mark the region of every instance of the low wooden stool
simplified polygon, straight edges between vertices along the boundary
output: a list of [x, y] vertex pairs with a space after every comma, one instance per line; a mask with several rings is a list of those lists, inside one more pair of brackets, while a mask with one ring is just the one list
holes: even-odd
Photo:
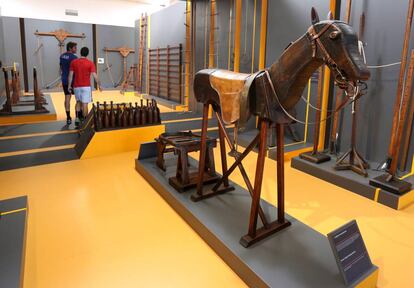
[[[178, 155], [176, 175], [177, 176], [169, 178], [169, 184], [175, 188], [178, 192], [182, 192], [197, 185], [198, 171], [190, 173], [189, 168], [188, 153], [191, 152], [199, 151], [201, 147], [201, 136], [194, 134], [190, 131], [188, 132], [166, 133], [161, 134], [156, 140], [157, 144], [157, 158], [156, 165], [165, 172], [166, 170], [164, 158], [164, 153], [173, 152]], [[204, 184], [216, 182], [220, 177], [216, 174], [215, 167], [213, 149], [216, 145], [216, 139], [212, 138], [207, 138], [207, 154], [204, 171], [205, 171], [203, 182]]]

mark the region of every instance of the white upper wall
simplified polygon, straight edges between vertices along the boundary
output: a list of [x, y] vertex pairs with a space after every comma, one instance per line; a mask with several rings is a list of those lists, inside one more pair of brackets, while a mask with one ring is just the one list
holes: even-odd
[[[61, 0], [0, 0], [1, 16], [42, 19], [63, 21], [121, 26], [134, 27], [135, 20], [140, 18], [141, 14], [145, 12], [149, 14], [153, 13], [163, 8], [160, 4], [164, 4], [168, 5], [171, 1], [163, 0], [141, 1], [154, 4], [148, 4], [138, 3], [140, 0], [69, 0], [65, 1]], [[78, 10], [78, 16], [68, 16], [64, 14], [66, 9]]]

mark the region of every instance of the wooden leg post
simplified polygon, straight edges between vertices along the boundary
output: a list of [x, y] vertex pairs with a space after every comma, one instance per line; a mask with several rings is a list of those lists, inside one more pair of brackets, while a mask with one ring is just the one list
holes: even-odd
[[[219, 188], [224, 182], [224, 181], [228, 181], [228, 178], [233, 171], [238, 167], [251, 197], [253, 197], [254, 189], [246, 172], [242, 163], [242, 161], [256, 146], [260, 139], [260, 132], [248, 146], [243, 153], [234, 153], [235, 162], [233, 164], [230, 169], [225, 172], [222, 177], [215, 185], [212, 189], [213, 192], [216, 192]], [[219, 128], [222, 132], [222, 134], [229, 145], [231, 150], [234, 151], [236, 150], [233, 143], [232, 143], [228, 134], [225, 129], [224, 124], [219, 113], [215, 113], [218, 120]], [[259, 204], [259, 215], [262, 222], [265, 227], [267, 227], [268, 223], [264, 213], [262, 209]], [[224, 188], [226, 191], [226, 186]]]
[[[365, 177], [369, 176], [366, 170], [369, 166], [368, 162], [360, 155], [356, 148], [357, 136], [356, 138], [357, 128], [357, 114], [358, 100], [355, 100], [352, 105], [352, 121], [351, 144], [351, 148], [336, 161], [334, 168], [337, 170], [351, 170], [360, 175]], [[350, 160], [346, 161], [347, 157]]]
[[[203, 119], [201, 139], [201, 145], [199, 167], [199, 171], [197, 189], [196, 193], [191, 196], [191, 200], [195, 202], [205, 199], [213, 197], [234, 190], [234, 187], [229, 185], [227, 179], [227, 185], [224, 185], [224, 188], [220, 189], [210, 190], [203, 193], [202, 188], [202, 181], [204, 174], [200, 172], [200, 168], [204, 172], [206, 152], [207, 147], [202, 145], [205, 141], [207, 130], [207, 121], [204, 120], [208, 118], [208, 105], [205, 105], [203, 112]], [[225, 142], [220, 138], [224, 138], [225, 133], [224, 128], [219, 121], [219, 130], [221, 159], [222, 163], [223, 173], [227, 173], [227, 164], [225, 146], [224, 148]]]
[[278, 214], [278, 220], [275, 221], [258, 229], [257, 228], [257, 220], [260, 208], [261, 190], [263, 177], [266, 152], [266, 147], [267, 129], [268, 123], [262, 119], [261, 123], [259, 151], [258, 155], [255, 180], [253, 197], [251, 206], [250, 219], [248, 233], [240, 239], [240, 244], [245, 247], [248, 247], [261, 240], [291, 225], [290, 222], [286, 221], [284, 217], [284, 178], [279, 178], [284, 176], [283, 171], [285, 170], [279, 168], [284, 165], [284, 157], [283, 152], [284, 138], [283, 140], [284, 129], [283, 125], [277, 124], [276, 128], [277, 132], [278, 156]]
[[285, 218], [284, 214], [285, 212], [284, 203], [285, 205], [284, 196], [285, 189], [284, 176], [284, 128], [282, 124], [276, 124], [277, 136], [277, 194], [278, 220], [281, 224], [285, 222]]
[[10, 93], [10, 89], [8, 77], [8, 72], [7, 70], [3, 68], [5, 83], [6, 97], [6, 101], [1, 110], [0, 111], [1, 114], [12, 114], [12, 101]]
[[[222, 172], [223, 176], [227, 173], [228, 169], [227, 168], [227, 160], [226, 149], [226, 145], [224, 137], [224, 132], [220, 124], [219, 127], [219, 134], [220, 148], [221, 158]], [[223, 179], [224, 187], [228, 187], [229, 186], [228, 177]]]
[[[209, 104], [205, 103], [203, 107], [202, 132], [201, 130], [201, 145], [199, 161], [198, 178], [197, 189], [196, 194], [200, 197], [203, 193], [203, 180], [205, 168], [206, 153], [207, 148], [207, 144], [206, 142], [207, 138], [208, 116]], [[192, 196], [193, 202], [194, 200]]]
[[[402, 97], [401, 109], [398, 114], [394, 114], [393, 128], [397, 129], [392, 134], [391, 142], [393, 146], [390, 149], [389, 153], [390, 165], [386, 173], [370, 180], [370, 185], [380, 188], [399, 195], [409, 192], [412, 188], [412, 184], [407, 181], [401, 180], [396, 177], [397, 171], [397, 166], [399, 158], [400, 147], [403, 133], [404, 125], [407, 116], [408, 102], [413, 90], [413, 86], [412, 84], [414, 77], [414, 50], [411, 51], [410, 63], [407, 74], [403, 98]], [[414, 1], [410, 1], [410, 6], [413, 10]]]
[[324, 70], [323, 65], [319, 70], [318, 90], [317, 101], [317, 108], [315, 118], [315, 122], [318, 124], [314, 126], [314, 130], [313, 149], [312, 151], [303, 153], [299, 155], [300, 158], [310, 162], [317, 163], [321, 163], [329, 161], [331, 159], [329, 155], [326, 155], [318, 151], [319, 141], [320, 129], [320, 125], [318, 125], [321, 120], [321, 114], [323, 91], [323, 78]]

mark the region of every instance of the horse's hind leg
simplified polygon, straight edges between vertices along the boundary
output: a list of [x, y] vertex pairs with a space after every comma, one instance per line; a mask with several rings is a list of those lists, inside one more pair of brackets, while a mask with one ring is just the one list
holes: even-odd
[[254, 238], [256, 234], [257, 221], [260, 203], [260, 199], [264, 169], [265, 160], [266, 154], [267, 126], [267, 122], [262, 120], [261, 122], [260, 139], [258, 156], [256, 168], [256, 172], [254, 186], [254, 190], [252, 200], [250, 218], [248, 234], [249, 235]]
[[277, 140], [277, 195], [278, 221], [281, 223], [285, 222], [285, 217], [284, 215], [285, 211], [284, 202], [285, 204], [284, 196], [285, 192], [284, 161], [284, 128], [283, 124], [276, 124]]

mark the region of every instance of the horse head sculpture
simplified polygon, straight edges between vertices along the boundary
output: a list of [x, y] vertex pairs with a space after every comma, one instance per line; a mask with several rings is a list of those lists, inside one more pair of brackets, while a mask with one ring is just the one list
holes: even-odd
[[[316, 10], [312, 8], [311, 16], [312, 20], [312, 24], [304, 35], [294, 42], [286, 49], [278, 60], [268, 69], [268, 73], [275, 91], [270, 91], [265, 95], [270, 95], [268, 99], [259, 99], [260, 97], [255, 98], [256, 95], [252, 95], [250, 99], [252, 114], [265, 118], [277, 123], [280, 122], [284, 123], [293, 121], [289, 111], [292, 110], [299, 100], [308, 81], [312, 74], [323, 64], [330, 68], [334, 76], [335, 83], [341, 88], [347, 90], [352, 94], [361, 82], [366, 80], [370, 77], [370, 73], [366, 66], [358, 49], [358, 38], [351, 26], [344, 22], [330, 19], [324, 21], [320, 21]], [[270, 105], [273, 109], [266, 111], [265, 107]]]

